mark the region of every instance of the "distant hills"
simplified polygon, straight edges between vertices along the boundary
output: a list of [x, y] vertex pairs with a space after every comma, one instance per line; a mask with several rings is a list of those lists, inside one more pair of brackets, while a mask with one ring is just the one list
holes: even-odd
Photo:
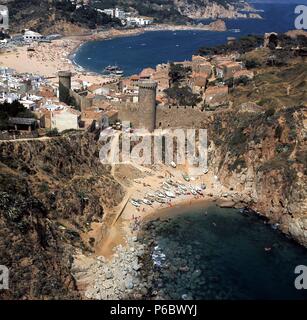
[[57, 32], [66, 34], [81, 33], [87, 30], [105, 26], [118, 26], [122, 23], [117, 19], [113, 19], [103, 13], [97, 11], [95, 8], [106, 9], [104, 8], [120, 7], [125, 10], [135, 12], [135, 14], [154, 17], [156, 22], [184, 23], [194, 18], [237, 18], [239, 10], [249, 8], [249, 6], [246, 1], [226, 0], [121, 0], [95, 0], [83, 2], [90, 5], [82, 5], [82, 1], [73, 1], [79, 3], [77, 5], [68, 0], [0, 0], [0, 4], [4, 4], [8, 6], [10, 11], [10, 28], [14, 31], [19, 32], [23, 29], [30, 28], [36, 31], [44, 33], [52, 33]]

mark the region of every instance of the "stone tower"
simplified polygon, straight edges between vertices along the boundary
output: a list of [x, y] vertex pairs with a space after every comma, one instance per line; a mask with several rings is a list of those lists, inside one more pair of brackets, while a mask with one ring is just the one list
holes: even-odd
[[139, 93], [138, 98], [139, 102], [140, 122], [143, 128], [147, 129], [149, 132], [153, 132], [155, 128], [156, 116], [156, 98], [157, 82], [150, 80], [144, 80], [139, 82]]
[[59, 100], [62, 102], [69, 104], [70, 98], [71, 83], [71, 79], [72, 75], [70, 71], [59, 71], [58, 75], [59, 77]]

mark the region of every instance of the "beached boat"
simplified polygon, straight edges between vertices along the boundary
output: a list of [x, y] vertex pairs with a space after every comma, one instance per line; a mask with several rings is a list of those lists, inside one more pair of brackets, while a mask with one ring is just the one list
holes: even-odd
[[197, 195], [197, 192], [193, 189], [191, 189], [192, 196], [193, 195]]
[[130, 201], [132, 205], [136, 207], [140, 207], [140, 204], [137, 202], [133, 200]]
[[165, 198], [165, 194], [161, 192], [157, 192], [156, 195], [160, 198]]
[[145, 198], [141, 200], [143, 201], [142, 202], [147, 205], [150, 205], [151, 207], [152, 203], [152, 202]]
[[204, 190], [206, 189], [206, 185], [204, 184], [205, 183], [201, 184], [201, 189]]
[[183, 184], [179, 184], [178, 186], [181, 190], [186, 191], [187, 191], [186, 185], [185, 187]]
[[176, 168], [177, 167], [176, 163], [172, 161], [171, 164], [170, 162], [171, 167]]
[[156, 200], [158, 203], [166, 203], [166, 200], [162, 198], [157, 197]]
[[176, 196], [173, 192], [169, 191], [166, 191], [165, 193], [167, 197], [171, 198], [175, 198]]
[[169, 191], [172, 189], [170, 187], [164, 186], [161, 188], [165, 191]]

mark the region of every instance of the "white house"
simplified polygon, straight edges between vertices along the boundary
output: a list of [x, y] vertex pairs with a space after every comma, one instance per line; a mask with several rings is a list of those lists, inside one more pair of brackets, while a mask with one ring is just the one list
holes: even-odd
[[23, 37], [24, 41], [29, 42], [35, 41], [39, 41], [44, 39], [44, 36], [39, 33], [26, 29], [24, 34]]
[[149, 25], [153, 23], [153, 18], [149, 17], [139, 16], [135, 17], [127, 17], [127, 23], [130, 25], [144, 26]]
[[3, 29], [7, 30], [9, 27], [9, 12], [8, 7], [4, 5], [0, 5], [0, 28]]
[[81, 113], [78, 111], [68, 107], [60, 110], [50, 111], [51, 117], [51, 129], [55, 128], [60, 132], [65, 130], [72, 129], [79, 129], [79, 125], [80, 117]]

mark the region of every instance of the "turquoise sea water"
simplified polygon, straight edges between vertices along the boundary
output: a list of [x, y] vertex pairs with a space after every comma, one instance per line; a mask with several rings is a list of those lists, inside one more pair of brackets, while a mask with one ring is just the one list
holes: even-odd
[[[193, 31], [165, 31], [147, 32], [143, 34], [135, 36], [115, 38], [110, 40], [102, 40], [89, 42], [80, 47], [73, 59], [75, 63], [90, 71], [100, 73], [108, 65], [112, 65], [117, 64], [123, 69], [126, 75], [138, 73], [144, 68], [149, 66], [153, 67], [162, 62], [177, 61], [182, 61], [189, 58], [202, 46], [213, 46], [224, 43], [228, 36], [238, 37], [249, 34], [261, 34], [274, 31], [279, 32], [284, 32], [294, 28], [295, 15], [294, 12], [295, 5], [291, 4], [257, 4], [256, 7], [265, 11], [261, 13], [265, 19], [261, 20], [248, 20], [244, 19], [234, 20], [226, 20], [227, 27], [229, 31], [225, 32]], [[240, 29], [241, 33], [235, 33], [230, 29]]]

